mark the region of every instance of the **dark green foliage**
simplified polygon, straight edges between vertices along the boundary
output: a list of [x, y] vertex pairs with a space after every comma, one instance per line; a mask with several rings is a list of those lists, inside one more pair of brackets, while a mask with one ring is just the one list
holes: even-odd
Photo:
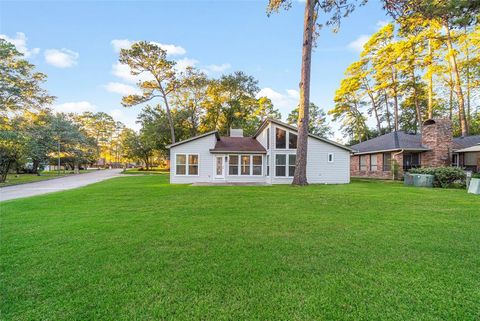
[[434, 185], [438, 187], [446, 188], [451, 187], [456, 183], [456, 184], [461, 186], [465, 186], [466, 175], [463, 169], [456, 167], [426, 167], [422, 168], [410, 169], [409, 173], [425, 174], [434, 175], [435, 177]]

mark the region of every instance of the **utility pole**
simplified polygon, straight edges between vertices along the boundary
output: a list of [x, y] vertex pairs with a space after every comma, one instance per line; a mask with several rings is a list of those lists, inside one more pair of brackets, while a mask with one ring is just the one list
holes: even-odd
[[61, 165], [60, 156], [60, 139], [58, 139], [58, 160], [57, 165], [58, 167], [57, 169], [58, 173], [58, 177], [60, 174], [60, 163]]

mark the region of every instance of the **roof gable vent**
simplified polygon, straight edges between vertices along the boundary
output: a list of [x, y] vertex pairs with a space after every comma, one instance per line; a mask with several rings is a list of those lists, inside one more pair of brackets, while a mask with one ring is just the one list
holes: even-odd
[[231, 128], [230, 131], [230, 137], [243, 137], [243, 129], [237, 129]]

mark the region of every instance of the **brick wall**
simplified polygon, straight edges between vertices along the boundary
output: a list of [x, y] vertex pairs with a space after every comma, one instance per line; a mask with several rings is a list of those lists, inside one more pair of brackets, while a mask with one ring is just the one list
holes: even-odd
[[[364, 177], [375, 178], [388, 179], [392, 179], [393, 175], [391, 170], [389, 171], [383, 171], [383, 153], [375, 153], [377, 154], [366, 154], [366, 170], [360, 170], [360, 159], [361, 155], [357, 155], [351, 156], [351, 173], [350, 173], [352, 177]], [[370, 156], [372, 155], [377, 158], [377, 170], [372, 172], [370, 164]]]
[[422, 153], [421, 158], [421, 165], [427, 167], [451, 166], [451, 154], [453, 145], [452, 126], [450, 119], [436, 119], [434, 120], [427, 120], [424, 124], [422, 130], [422, 145], [431, 149], [432, 150]]

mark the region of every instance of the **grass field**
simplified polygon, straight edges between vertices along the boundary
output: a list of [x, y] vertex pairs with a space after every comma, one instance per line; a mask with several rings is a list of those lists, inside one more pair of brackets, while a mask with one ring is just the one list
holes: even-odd
[[329, 320], [480, 320], [480, 198], [460, 190], [410, 188], [394, 183], [360, 181], [347, 185], [321, 185], [298, 188], [289, 186], [217, 187], [170, 186], [165, 175], [122, 177], [74, 190], [37, 197], [0, 203], [1, 320]]
[[[59, 176], [59, 173], [55, 171], [51, 171], [49, 172], [45, 171], [40, 173], [40, 175], [34, 174], [8, 174], [5, 182], [0, 183], [0, 187], [15, 185], [34, 182], [52, 179], [63, 177], [68, 175], [73, 174], [73, 171], [61, 171]], [[93, 170], [80, 170], [80, 174], [92, 171]]]

